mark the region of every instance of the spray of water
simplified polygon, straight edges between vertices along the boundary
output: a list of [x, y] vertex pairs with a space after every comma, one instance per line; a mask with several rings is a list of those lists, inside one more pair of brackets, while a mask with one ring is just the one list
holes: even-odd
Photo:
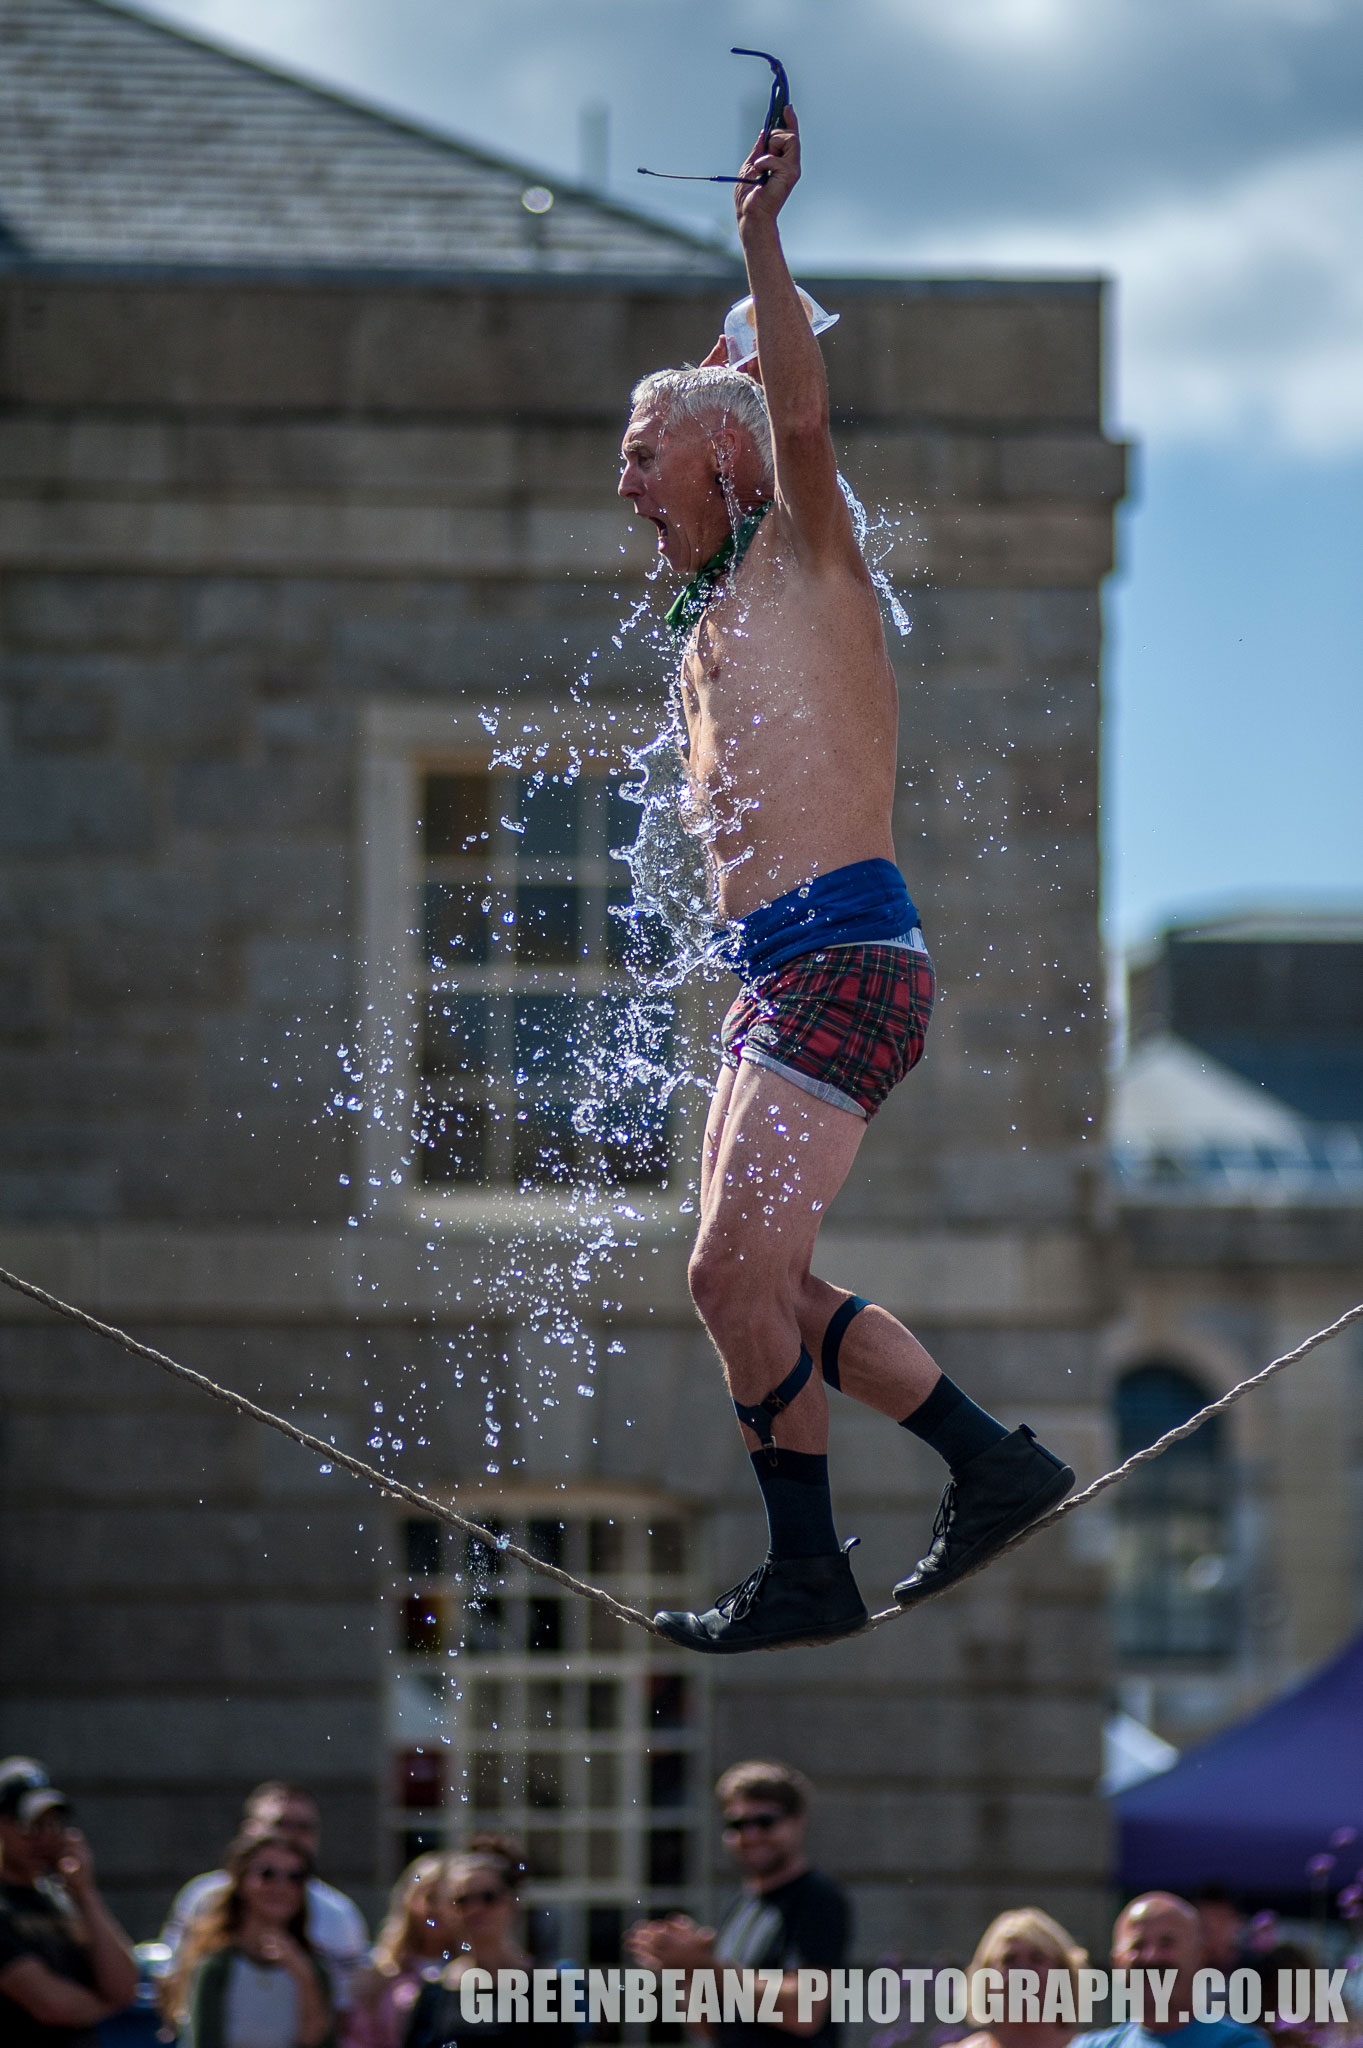
[[[610, 905], [622, 971], [613, 983], [577, 1005], [557, 1045], [538, 1046], [528, 1059], [569, 1071], [573, 1132], [597, 1172], [558, 1172], [547, 1159], [518, 1185], [537, 1200], [509, 1202], [495, 1265], [478, 1276], [469, 1325], [447, 1340], [447, 1386], [479, 1391], [485, 1472], [495, 1479], [523, 1462], [524, 1432], [544, 1429], [568, 1389], [593, 1400], [601, 1343], [579, 1306], [587, 1297], [604, 1308], [609, 1266], [633, 1245], [664, 1194], [677, 1229], [694, 1210], [694, 1189], [674, 1184], [676, 1168], [667, 1163], [669, 1128], [686, 1090], [710, 1091], [714, 1064], [707, 1033], [693, 1042], [686, 985], [717, 973], [709, 952], [716, 925], [717, 804], [700, 798], [685, 769], [685, 730], [675, 677], [657, 730], [626, 752], [618, 794], [639, 813], [633, 834], [608, 850], [629, 878], [628, 901]], [[344, 1079], [331, 1098], [331, 1113], [404, 1132], [398, 1162], [354, 1192], [351, 1225], [359, 1231], [390, 1187], [419, 1180], [421, 1153], [443, 1135], [408, 1084], [419, 1036], [419, 1001], [405, 995], [337, 1051]], [[571, 786], [584, 775], [583, 752], [526, 721], [514, 724], [514, 706], [501, 704], [478, 713], [492, 742], [492, 768], [516, 771], [528, 796], [552, 779]], [[885, 569], [901, 524], [883, 511], [872, 517], [840, 475], [858, 544], [897, 633], [908, 634], [911, 623]], [[370, 1450], [394, 1454], [426, 1444], [434, 1402], [429, 1376], [399, 1415], [375, 1415]], [[667, 653], [649, 590], [628, 605], [609, 641], [619, 651], [634, 637], [650, 655]], [[570, 686], [575, 707], [590, 701], [595, 654]], [[435, 1226], [424, 1250], [433, 1279], [449, 1255]], [[516, 1331], [515, 1345], [493, 1356], [485, 1340], [490, 1325]], [[726, 796], [722, 828], [731, 845], [744, 801]], [[514, 926], [514, 910], [498, 909], [489, 893], [481, 908]], [[499, 824], [523, 840], [526, 821], [508, 813]], [[515, 1079], [533, 1090], [538, 1075], [531, 1063]], [[735, 533], [742, 516], [736, 500], [728, 508]], [[630, 1163], [643, 1161], [643, 1181], [631, 1179]]]

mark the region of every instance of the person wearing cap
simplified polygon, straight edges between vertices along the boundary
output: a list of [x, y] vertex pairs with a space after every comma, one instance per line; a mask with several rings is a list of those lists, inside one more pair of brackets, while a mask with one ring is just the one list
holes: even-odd
[[667, 1639], [709, 1656], [836, 1640], [862, 1630], [869, 1618], [835, 1525], [829, 1473], [829, 1385], [901, 1426], [943, 1458], [950, 1477], [926, 1551], [892, 1590], [906, 1609], [975, 1571], [1069, 1491], [1075, 1475], [1022, 1425], [1010, 1430], [957, 1387], [894, 1315], [811, 1272], [820, 1226], [852, 1167], [870, 1120], [923, 1054], [936, 985], [918, 914], [895, 860], [893, 816], [897, 761], [897, 687], [874, 582], [838, 472], [822, 352], [782, 250], [777, 217], [800, 177], [800, 132], [793, 108], [777, 109], [737, 184], [738, 231], [751, 290], [757, 376], [746, 375], [742, 315], [699, 367], [654, 371], [633, 388], [618, 489], [636, 516], [656, 528], [658, 555], [684, 586], [670, 609], [684, 772], [682, 824], [703, 846], [719, 920], [710, 957], [739, 976], [740, 990], [720, 1030], [721, 1059], [701, 1153], [699, 1229], [687, 1272], [693, 1299], [720, 1356], [768, 1521], [767, 1557], [705, 1612], [662, 1610], [654, 1624]]
[[139, 1978], [129, 1938], [107, 1910], [95, 1885], [92, 1856], [82, 1833], [73, 1826], [69, 1800], [51, 1784], [42, 1765], [30, 1758], [12, 1757], [0, 1763], [0, 2040], [6, 2048], [97, 2048], [99, 2023], [133, 2002]]
[[[348, 2010], [353, 1977], [368, 1951], [368, 1930], [358, 1908], [347, 1895], [312, 1874], [307, 1883], [308, 1933], [313, 1946], [328, 1968], [337, 2011]], [[320, 1815], [315, 1801], [302, 1787], [277, 1779], [257, 1785], [246, 1798], [238, 1840], [279, 1834], [311, 1862], [317, 1856], [320, 1840]], [[175, 1959], [190, 1923], [229, 1888], [228, 1872], [220, 1869], [200, 1874], [184, 1885], [174, 1900], [160, 1939]]]

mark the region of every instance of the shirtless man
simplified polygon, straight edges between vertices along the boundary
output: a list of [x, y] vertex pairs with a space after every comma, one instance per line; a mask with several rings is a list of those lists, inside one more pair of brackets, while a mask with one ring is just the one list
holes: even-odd
[[658, 552], [686, 586], [668, 615], [680, 645], [690, 824], [709, 845], [725, 956], [742, 983], [722, 1030], [723, 1060], [703, 1143], [700, 1226], [688, 1273], [692, 1296], [718, 1350], [767, 1512], [771, 1547], [764, 1564], [705, 1613], [663, 1612], [656, 1621], [667, 1638], [708, 1654], [835, 1639], [859, 1630], [869, 1618], [832, 1523], [825, 1382], [902, 1424], [942, 1454], [952, 1474], [927, 1554], [893, 1591], [906, 1607], [975, 1568], [1068, 1491], [1074, 1475], [1022, 1428], [1010, 1432], [970, 1401], [891, 1314], [814, 1277], [809, 1269], [820, 1224], [852, 1165], [869, 1118], [921, 1055], [935, 987], [916, 912], [894, 861], [891, 821], [897, 754], [897, 693], [876, 596], [838, 483], [822, 357], [784, 260], [776, 219], [800, 174], [798, 123], [792, 110], [748, 160], [735, 200], [760, 342], [760, 383], [729, 367], [722, 340], [699, 370], [654, 372], [634, 390], [618, 492], [658, 533]]

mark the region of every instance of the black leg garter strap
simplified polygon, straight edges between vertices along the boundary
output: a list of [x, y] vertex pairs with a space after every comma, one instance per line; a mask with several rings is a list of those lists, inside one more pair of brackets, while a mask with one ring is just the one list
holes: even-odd
[[773, 1460], [776, 1452], [772, 1429], [772, 1420], [789, 1406], [802, 1390], [811, 1376], [814, 1361], [802, 1344], [799, 1359], [788, 1375], [756, 1405], [746, 1405], [734, 1399], [733, 1404], [738, 1418], [759, 1437], [761, 1446]]
[[846, 1330], [855, 1316], [870, 1304], [867, 1299], [852, 1295], [835, 1311], [827, 1326], [823, 1340], [821, 1358], [822, 1379], [837, 1391], [841, 1386], [838, 1365], [838, 1357]]

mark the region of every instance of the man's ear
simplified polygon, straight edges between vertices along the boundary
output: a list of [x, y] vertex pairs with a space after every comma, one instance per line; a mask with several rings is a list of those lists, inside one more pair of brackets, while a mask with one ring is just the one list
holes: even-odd
[[718, 477], [732, 479], [736, 468], [739, 445], [739, 438], [735, 431], [728, 427], [721, 427], [711, 435], [711, 449]]

